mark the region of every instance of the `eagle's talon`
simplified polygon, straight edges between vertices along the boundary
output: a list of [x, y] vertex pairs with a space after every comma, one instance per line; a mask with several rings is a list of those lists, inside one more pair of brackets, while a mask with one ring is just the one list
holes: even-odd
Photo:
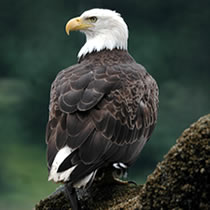
[[137, 183], [135, 181], [130, 180], [129, 179], [128, 184], [131, 185], [137, 186]]

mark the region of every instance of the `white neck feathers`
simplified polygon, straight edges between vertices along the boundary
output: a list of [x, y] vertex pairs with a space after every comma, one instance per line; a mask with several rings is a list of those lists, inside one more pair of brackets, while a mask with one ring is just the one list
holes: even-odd
[[98, 21], [98, 25], [95, 26], [89, 30], [87, 30], [81, 31], [85, 33], [86, 37], [86, 42], [84, 46], [81, 49], [78, 54], [78, 58], [85, 56], [85, 55], [94, 51], [98, 52], [105, 49], [112, 50], [115, 48], [125, 50], [127, 50], [128, 31], [128, 27], [124, 21], [118, 13], [115, 14], [118, 14], [113, 17], [107, 17], [107, 20]]

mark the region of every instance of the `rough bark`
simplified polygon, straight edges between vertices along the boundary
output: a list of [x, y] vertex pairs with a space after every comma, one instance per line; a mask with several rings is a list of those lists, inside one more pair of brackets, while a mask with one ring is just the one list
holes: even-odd
[[[95, 209], [99, 210], [109, 209], [113, 210], [122, 209], [145, 209], [143, 210], [152, 209], [210, 209], [210, 113], [200, 119], [185, 130], [175, 144], [164, 157], [163, 161], [159, 163], [154, 171], [147, 179], [146, 183], [143, 185], [137, 186], [130, 184], [120, 184], [113, 181], [108, 181], [105, 179], [99, 182], [95, 182], [91, 188], [91, 191], [88, 198], [81, 202], [85, 209]], [[38, 210], [69, 210], [70, 206], [65, 198], [63, 191], [55, 194], [39, 202], [34, 209]]]

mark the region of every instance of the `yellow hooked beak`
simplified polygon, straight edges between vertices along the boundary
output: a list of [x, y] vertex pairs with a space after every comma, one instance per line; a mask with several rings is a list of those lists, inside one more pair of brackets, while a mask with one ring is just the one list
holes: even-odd
[[88, 23], [80, 17], [75, 17], [77, 18], [74, 18], [68, 21], [65, 28], [67, 34], [69, 35], [70, 31], [75, 31], [85, 29], [92, 27], [93, 26], [89, 23]]

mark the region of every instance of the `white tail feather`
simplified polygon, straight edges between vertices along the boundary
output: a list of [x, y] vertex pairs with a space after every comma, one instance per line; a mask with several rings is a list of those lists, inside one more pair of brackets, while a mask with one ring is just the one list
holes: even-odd
[[69, 177], [70, 175], [77, 165], [74, 166], [62, 172], [57, 172], [59, 167], [63, 162], [73, 151], [70, 147], [66, 146], [61, 149], [60, 149], [56, 155], [51, 167], [48, 179], [48, 181], [52, 180], [56, 182], [63, 181], [65, 181], [64, 182], [69, 180]]

